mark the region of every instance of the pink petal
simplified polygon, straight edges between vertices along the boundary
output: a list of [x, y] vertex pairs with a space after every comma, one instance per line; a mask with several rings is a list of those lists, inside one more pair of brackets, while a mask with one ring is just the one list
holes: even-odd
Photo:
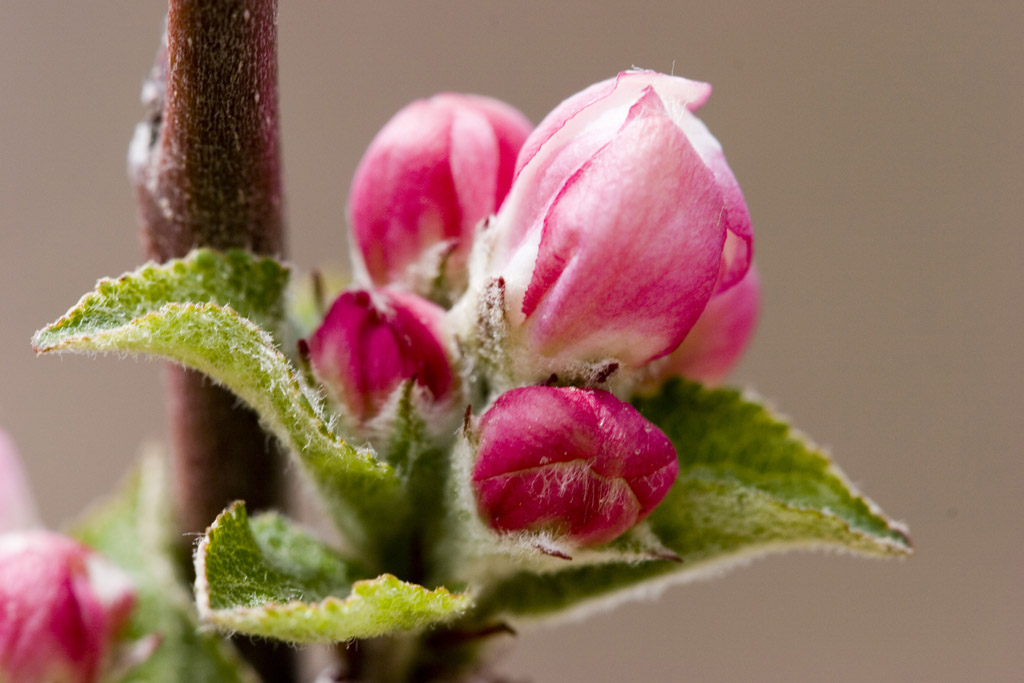
[[[628, 106], [637, 100], [643, 90], [656, 82], [659, 94], [683, 105], [688, 111], [695, 111], [706, 102], [711, 93], [711, 86], [704, 83], [644, 70], [620, 72], [615, 78], [597, 83], [566, 99], [548, 114], [536, 128], [523, 145], [516, 166], [518, 174], [537, 156], [542, 147], [546, 147], [545, 152], [561, 148], [597, 118], [623, 105]], [[559, 140], [551, 141], [557, 136]]]
[[134, 591], [127, 577], [92, 551], [66, 537], [50, 532], [31, 532], [0, 536], [0, 679], [15, 681], [66, 681], [70, 683], [93, 683], [98, 680], [109, 655], [113, 639], [128, 618], [134, 602]]
[[413, 294], [392, 290], [355, 290], [342, 293], [334, 303], [321, 326], [309, 339], [310, 359], [315, 373], [335, 399], [344, 405], [351, 416], [361, 423], [373, 418], [402, 382], [415, 376], [417, 384], [427, 389], [435, 401], [443, 401], [450, 395], [455, 380], [443, 341], [443, 309]]
[[503, 102], [492, 98], [472, 95], [448, 95], [452, 97], [463, 98], [472, 104], [485, 116], [492, 127], [497, 144], [496, 155], [498, 161], [497, 176], [493, 206], [496, 210], [501, 205], [511, 186], [514, 177], [516, 160], [519, 152], [533, 128], [529, 120], [518, 110]]
[[710, 95], [711, 87], [707, 84], [648, 71], [630, 71], [591, 86], [564, 101], [548, 114], [527, 139], [520, 151], [516, 164], [516, 177], [507, 201], [511, 209], [505, 217], [505, 233], [496, 248], [499, 260], [507, 262], [510, 253], [520, 246], [531, 226], [530, 213], [543, 210], [565, 181], [605, 145], [623, 125], [633, 105], [657, 84], [657, 93], [665, 93], [675, 105], [691, 111], [702, 105]]
[[420, 101], [410, 105], [385, 126], [371, 144], [356, 172], [350, 194], [350, 208], [354, 242], [373, 281], [383, 284], [401, 278], [404, 269], [418, 258], [425, 245], [459, 237], [461, 218], [449, 164], [452, 113], [427, 101]]
[[35, 504], [27, 478], [21, 465], [15, 445], [6, 433], [0, 430], [0, 533], [4, 532], [22, 530], [37, 526], [39, 522]]
[[659, 378], [680, 375], [710, 384], [717, 384], [730, 372], [748, 345], [756, 326], [760, 305], [760, 280], [758, 270], [752, 265], [744, 278], [729, 289], [712, 297], [703, 313], [679, 347], [672, 353], [659, 373]]
[[753, 240], [753, 228], [748, 209], [739, 184], [727, 162], [720, 144], [701, 121], [693, 116], [683, 116], [680, 123], [694, 146], [716, 178], [723, 198], [723, 220], [727, 233], [719, 279], [718, 291], [724, 291], [743, 279], [752, 260]]
[[463, 268], [477, 224], [496, 210], [510, 187], [514, 158], [532, 127], [525, 117], [510, 106], [490, 98], [446, 93], [410, 104], [393, 117], [370, 144], [354, 175], [350, 196], [350, 217], [355, 250], [372, 282], [379, 284], [404, 283], [419, 260], [436, 248], [449, 243], [454, 250], [452, 268]]
[[481, 512], [493, 527], [503, 531], [553, 529], [583, 546], [608, 542], [643, 520], [665, 496], [679, 471], [675, 451], [666, 436], [631, 407], [607, 392], [536, 386], [518, 388], [501, 395], [480, 419], [478, 449], [472, 480]]
[[719, 267], [725, 234], [720, 225], [722, 199], [714, 177], [674, 122], [657, 114], [656, 96], [647, 95], [643, 106], [611, 142], [565, 184], [545, 220], [537, 261], [521, 309], [528, 318], [529, 334], [542, 352], [594, 361], [613, 357], [628, 365], [639, 366], [675, 348], [698, 317], [710, 297]]

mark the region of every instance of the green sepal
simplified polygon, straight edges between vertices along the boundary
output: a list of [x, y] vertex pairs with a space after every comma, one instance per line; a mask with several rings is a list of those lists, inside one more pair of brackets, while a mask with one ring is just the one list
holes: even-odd
[[172, 521], [166, 470], [163, 459], [154, 453], [144, 457], [116, 494], [93, 509], [70, 530], [71, 534], [115, 563], [133, 579], [136, 589], [136, 601], [124, 638], [141, 642], [153, 637], [157, 648], [146, 658], [114, 678], [119, 683], [179, 683], [183, 681], [215, 681], [219, 683], [256, 683], [259, 679], [228, 642], [215, 634], [201, 630], [191, 594], [179, 569], [178, 538]]
[[291, 335], [296, 339], [310, 337], [322, 323], [324, 317], [339, 294], [349, 283], [349, 278], [337, 270], [319, 270], [314, 272], [293, 274], [284, 295], [284, 316], [289, 323]]
[[210, 527], [196, 552], [196, 599], [203, 620], [225, 630], [298, 643], [326, 643], [376, 637], [396, 632], [415, 631], [461, 617], [471, 605], [469, 595], [450, 593], [445, 587], [434, 590], [402, 581], [389, 574], [367, 579], [341, 556], [274, 514], [249, 520], [243, 503], [237, 502], [224, 511]]
[[676, 448], [680, 466], [679, 478], [646, 523], [650, 532], [680, 560], [652, 560], [571, 566], [546, 573], [522, 572], [481, 589], [478, 616], [538, 616], [603, 598], [616, 601], [632, 589], [650, 592], [652, 580], [675, 584], [712, 574], [761, 555], [793, 549], [826, 548], [885, 558], [911, 555], [912, 545], [903, 527], [888, 520], [872, 502], [860, 495], [829, 458], [761, 405], [730, 389], [707, 389], [698, 384], [679, 380], [668, 383], [657, 396], [635, 399], [634, 406], [667, 434]]
[[[378, 556], [377, 541], [394, 533], [407, 513], [398, 478], [391, 467], [376, 460], [371, 450], [354, 448], [334, 435], [319, 392], [310, 387], [282, 353], [270, 333], [227, 305], [179, 301], [180, 297], [204, 295], [203, 281], [214, 287], [226, 286], [236, 280], [208, 264], [233, 265], [241, 275], [257, 278], [263, 272], [278, 285], [240, 289], [230, 303], [254, 315], [258, 305], [270, 305], [268, 291], [280, 292], [280, 265], [237, 252], [224, 257], [208, 251], [196, 251], [187, 258], [158, 266], [149, 265], [114, 280], [104, 280], [61, 319], [36, 333], [33, 341], [37, 352], [138, 353], [164, 357], [204, 373], [228, 388], [258, 413], [264, 425], [298, 457], [324, 497], [331, 514], [351, 545], [371, 558]], [[247, 300], [243, 295], [247, 291], [265, 293]], [[232, 298], [220, 293], [220, 302]]]

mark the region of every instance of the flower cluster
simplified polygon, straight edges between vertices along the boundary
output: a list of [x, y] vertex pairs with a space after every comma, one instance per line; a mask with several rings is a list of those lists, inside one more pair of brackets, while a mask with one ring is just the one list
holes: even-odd
[[579, 546], [599, 545], [615, 539], [650, 514], [672, 486], [678, 467], [674, 449], [665, 435], [622, 399], [678, 375], [715, 383], [727, 373], [747, 343], [758, 312], [759, 282], [752, 263], [752, 228], [743, 196], [718, 143], [694, 113], [711, 94], [707, 84], [651, 72], [633, 70], [584, 90], [558, 105], [535, 129], [513, 107], [487, 98], [448, 94], [413, 103], [398, 113], [373, 140], [355, 175], [349, 204], [357, 288], [342, 294], [305, 345], [312, 370], [341, 410], [346, 436], [374, 441], [395, 420], [405, 395], [439, 440], [451, 439], [451, 426], [470, 404], [481, 411], [468, 414], [460, 437], [472, 452], [471, 485], [480, 517], [500, 533], [551, 531]]

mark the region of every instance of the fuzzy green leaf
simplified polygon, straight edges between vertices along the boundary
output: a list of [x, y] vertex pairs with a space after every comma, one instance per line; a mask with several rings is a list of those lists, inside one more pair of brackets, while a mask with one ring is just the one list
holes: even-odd
[[[234, 280], [228, 276], [208, 277], [202, 266], [211, 259], [220, 264], [226, 258], [204, 251], [193, 253], [188, 259], [159, 266], [146, 266], [115, 281], [102, 281], [95, 292], [86, 296], [67, 315], [36, 334], [34, 341], [37, 352], [138, 353], [164, 357], [202, 372], [226, 386], [259, 414], [266, 428], [278, 437], [300, 460], [323, 495], [333, 517], [354, 547], [374, 558], [376, 538], [398, 527], [405, 512], [399, 481], [390, 467], [377, 461], [371, 451], [353, 448], [331, 432], [321, 399], [284, 356], [269, 333], [231, 308], [217, 304], [168, 301], [179, 295], [202, 294], [202, 287], [191, 280], [209, 281], [216, 287]], [[255, 298], [246, 308], [252, 313], [256, 305]], [[274, 271], [265, 260], [261, 270]], [[231, 258], [245, 262], [240, 255]]]
[[32, 343], [38, 348], [53, 347], [70, 338], [82, 337], [127, 325], [135, 319], [158, 310], [167, 303], [211, 303], [230, 308], [241, 316], [273, 330], [282, 312], [284, 292], [289, 279], [289, 269], [271, 258], [255, 256], [243, 250], [221, 252], [198, 248], [185, 257], [162, 264], [149, 263], [116, 279], [103, 279], [58, 321], [37, 333]]
[[649, 519], [649, 528], [662, 544], [680, 557], [682, 562], [662, 560], [594, 564], [541, 574], [522, 572], [485, 590], [480, 598], [480, 614], [538, 615], [600, 598], [615, 599], [629, 589], [663, 576], [662, 583], [675, 583], [701, 577], [760, 555], [798, 548], [829, 548], [876, 556], [908, 556], [912, 551], [910, 541], [902, 527], [890, 521], [868, 500], [859, 494], [828, 457], [763, 407], [731, 390], [711, 390], [694, 383], [679, 381], [669, 383], [658, 396], [634, 401], [639, 411], [662, 428], [676, 446], [681, 472], [673, 488]]
[[223, 629], [299, 643], [335, 642], [356, 638], [370, 638], [394, 632], [416, 630], [460, 617], [470, 605], [470, 598], [441, 588], [432, 591], [387, 574], [366, 580], [341, 557], [276, 515], [248, 520], [243, 503], [237, 503], [229, 507], [208, 530], [196, 553], [196, 596], [202, 618]]
[[170, 506], [164, 463], [158, 455], [149, 455], [142, 460], [138, 468], [124, 483], [116, 495], [93, 510], [72, 529], [72, 534], [84, 543], [98, 550], [127, 572], [136, 583], [137, 599], [128, 627], [127, 637], [133, 639], [156, 636], [158, 644], [150, 657], [116, 679], [121, 683], [179, 683], [183, 681], [215, 681], [219, 683], [255, 683], [258, 679], [229, 643], [216, 635], [201, 630], [190, 592], [178, 570], [177, 544], [170, 515]]

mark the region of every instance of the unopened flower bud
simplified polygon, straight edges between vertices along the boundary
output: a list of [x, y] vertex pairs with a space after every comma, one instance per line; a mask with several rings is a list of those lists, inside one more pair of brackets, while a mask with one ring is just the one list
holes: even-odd
[[734, 286], [713, 296], [701, 316], [678, 348], [658, 363], [655, 375], [660, 381], [678, 375], [710, 384], [717, 384], [732, 370], [749, 342], [757, 322], [760, 304], [760, 279], [756, 268], [752, 264], [745, 277]]
[[134, 600], [133, 586], [127, 576], [93, 551], [62, 535], [41, 531], [0, 535], [0, 681], [15, 683], [95, 683], [102, 680], [118, 632], [128, 619]]
[[372, 141], [356, 171], [350, 194], [350, 218], [356, 259], [371, 282], [378, 285], [399, 284], [425, 296], [432, 296], [439, 280], [456, 290], [465, 286], [466, 259], [477, 224], [497, 210], [508, 191], [512, 179], [516, 156], [532, 127], [527, 118], [509, 105], [486, 97], [448, 93], [411, 103], [394, 116]]
[[13, 442], [6, 433], [0, 430], [0, 533], [27, 529], [38, 524], [36, 509], [29, 485]]
[[551, 530], [582, 546], [601, 544], [614, 539], [647, 517], [665, 496], [679, 473], [675, 449], [665, 434], [630, 406], [604, 391], [536, 386], [517, 388], [502, 394], [480, 418], [478, 430], [478, 452], [471, 478], [481, 515], [498, 531]]
[[441, 403], [452, 394], [456, 381], [446, 352], [441, 324], [444, 312], [439, 306], [410, 293], [384, 289], [347, 291], [341, 294], [334, 303], [320, 326], [308, 341], [311, 365], [315, 373], [333, 398], [339, 402], [358, 426], [376, 417], [395, 391], [405, 381], [415, 377], [416, 385], [427, 392], [429, 401]]
[[499, 276], [504, 283], [512, 343], [538, 359], [536, 371], [524, 380], [533, 381], [578, 362], [595, 363], [613, 359], [626, 368], [638, 368], [676, 348], [699, 317], [711, 296], [734, 285], [745, 274], [751, 257], [752, 229], [743, 197], [716, 140], [692, 112], [709, 97], [710, 85], [650, 72], [627, 72], [569, 98], [548, 115], [527, 140], [520, 154], [512, 190], [488, 229], [490, 245], [474, 263], [473, 287]]

